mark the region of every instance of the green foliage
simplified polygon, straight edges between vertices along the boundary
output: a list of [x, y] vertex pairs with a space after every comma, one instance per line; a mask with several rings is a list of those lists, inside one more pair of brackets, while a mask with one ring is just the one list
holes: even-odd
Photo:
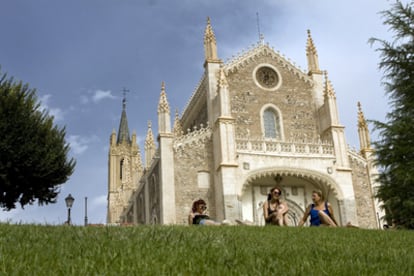
[[53, 125], [53, 117], [49, 116], [45, 111], [41, 112], [34, 90], [23, 84], [14, 82], [12, 78], [8, 79], [5, 74], [0, 74], [0, 207], [7, 210], [15, 208], [17, 201], [22, 206], [33, 203], [36, 199], [41, 204], [55, 203], [59, 185], [67, 181], [68, 177], [73, 173], [75, 163], [73, 159], [67, 160], [69, 147], [65, 142], [65, 130]]
[[413, 275], [414, 265], [412, 254], [414, 247], [414, 231], [389, 231], [342, 228], [294, 228], [244, 226], [194, 227], [182, 226], [97, 227], [11, 225], [0, 225], [0, 275], [185, 275], [378, 275]]
[[387, 221], [394, 219], [400, 227], [414, 229], [414, 14], [413, 10], [414, 2], [404, 5], [400, 1], [396, 1], [389, 10], [382, 13], [385, 19], [384, 24], [388, 25], [394, 34], [394, 41], [390, 42], [375, 38], [370, 39], [370, 43], [377, 43], [381, 46], [377, 49], [382, 57], [378, 67], [384, 71], [384, 85], [391, 102], [391, 110], [387, 115], [387, 122], [374, 121], [375, 129], [379, 131], [379, 140], [375, 142], [378, 164], [381, 169], [379, 178], [380, 186], [376, 195], [382, 202], [387, 214]]

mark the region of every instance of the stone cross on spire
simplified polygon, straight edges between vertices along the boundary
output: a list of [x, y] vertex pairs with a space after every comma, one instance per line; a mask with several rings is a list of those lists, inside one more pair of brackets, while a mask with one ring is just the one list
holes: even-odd
[[124, 87], [122, 90], [123, 94], [123, 102], [122, 100], [123, 104], [123, 109], [125, 109], [126, 105], [126, 93], [131, 91], [129, 91], [129, 90]]

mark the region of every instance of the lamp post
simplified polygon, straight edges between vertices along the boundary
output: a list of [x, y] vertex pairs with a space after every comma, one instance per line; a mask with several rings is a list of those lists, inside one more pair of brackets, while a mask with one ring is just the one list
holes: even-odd
[[67, 224], [70, 225], [71, 225], [71, 222], [70, 211], [72, 207], [73, 203], [75, 199], [70, 195], [72, 194], [69, 194], [65, 199], [66, 205], [68, 209], [68, 215]]
[[87, 197], [85, 197], [85, 213], [84, 226], [87, 226], [88, 224], [87, 209]]

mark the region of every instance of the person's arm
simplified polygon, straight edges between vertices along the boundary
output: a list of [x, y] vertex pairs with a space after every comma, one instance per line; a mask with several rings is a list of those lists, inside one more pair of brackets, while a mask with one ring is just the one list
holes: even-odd
[[[266, 222], [270, 221], [271, 216], [269, 216], [268, 211], [268, 201], [264, 201], [266, 202], [263, 205], [263, 215]], [[274, 213], [270, 214], [273, 215], [273, 214]]]
[[191, 211], [189, 214], [188, 219], [188, 224], [191, 225], [193, 224], [193, 218], [195, 217], [195, 213]]
[[287, 203], [283, 201], [284, 202], [281, 202], [278, 206], [277, 211], [279, 214], [283, 214], [283, 215], [287, 213], [289, 209]]
[[303, 218], [300, 220], [298, 225], [299, 227], [303, 226], [303, 225], [306, 221], [306, 220], [310, 213], [311, 207], [311, 205], [309, 205], [305, 211]]
[[328, 202], [327, 204], [329, 213], [330, 215], [330, 217], [332, 220], [336, 225], [337, 226], [339, 226], [334, 216], [334, 212], [332, 207], [330, 203]]

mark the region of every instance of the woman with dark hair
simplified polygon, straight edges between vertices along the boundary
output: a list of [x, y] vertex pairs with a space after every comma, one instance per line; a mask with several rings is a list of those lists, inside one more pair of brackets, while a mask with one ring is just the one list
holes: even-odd
[[313, 203], [308, 206], [301, 221], [300, 221], [298, 226], [302, 226], [305, 222], [308, 216], [310, 216], [310, 226], [324, 226], [337, 227], [337, 222], [336, 222], [331, 204], [329, 202], [325, 201], [321, 190], [313, 190], [312, 193], [312, 199]]
[[199, 199], [199, 200], [194, 201], [188, 219], [188, 223], [191, 225], [219, 225], [221, 224], [209, 218], [206, 211], [207, 207], [206, 203], [203, 199]]
[[282, 191], [279, 187], [275, 187], [270, 190], [270, 194], [268, 195], [268, 199], [263, 205], [263, 213], [266, 225], [271, 225], [286, 226], [287, 224], [285, 216], [289, 210], [287, 204], [280, 199], [281, 193], [282, 195]]

